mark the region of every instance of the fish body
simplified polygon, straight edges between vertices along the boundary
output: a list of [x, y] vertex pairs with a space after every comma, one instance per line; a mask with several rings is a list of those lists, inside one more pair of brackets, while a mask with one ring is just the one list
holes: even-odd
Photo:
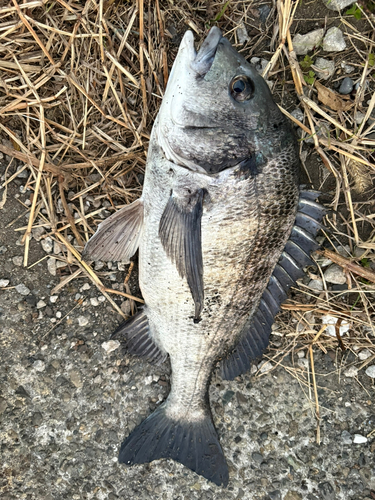
[[213, 424], [208, 397], [208, 390], [212, 374], [220, 361], [223, 378], [231, 379], [247, 370], [252, 360], [260, 356], [267, 345], [273, 319], [290, 286], [303, 274], [302, 267], [309, 262], [309, 252], [317, 247], [314, 238], [323, 214], [321, 207], [315, 202], [316, 192], [301, 192], [299, 185], [299, 159], [293, 130], [274, 102], [267, 85], [250, 64], [233, 49], [217, 28], [213, 28], [196, 54], [191, 32], [185, 34], [170, 76], [165, 96], [151, 135], [143, 192], [140, 199], [107, 219], [87, 245], [86, 254], [91, 257], [110, 260], [128, 260], [139, 248], [139, 283], [145, 302], [143, 310], [120, 327], [119, 331], [127, 336], [129, 352], [158, 362], [169, 356], [172, 370], [170, 393], [166, 401], [131, 433], [121, 446], [119, 461], [127, 464], [146, 463], [159, 458], [173, 458], [217, 484], [228, 484], [228, 468]]

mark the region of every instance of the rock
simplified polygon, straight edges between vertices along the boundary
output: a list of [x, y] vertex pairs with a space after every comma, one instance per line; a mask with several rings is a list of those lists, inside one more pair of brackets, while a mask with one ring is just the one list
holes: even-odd
[[30, 289], [23, 284], [17, 284], [15, 288], [18, 293], [24, 296], [29, 295], [30, 293]]
[[9, 285], [10, 281], [11, 280], [4, 279], [0, 279], [0, 288], [7, 287]]
[[46, 307], [47, 303], [46, 305], [46, 301], [45, 303], [44, 300], [39, 300], [36, 305], [37, 309], [42, 309], [40, 308]]
[[293, 46], [295, 51], [297, 55], [305, 55], [320, 43], [323, 38], [324, 33], [324, 29], [318, 29], [304, 35], [296, 34], [293, 39]]
[[368, 367], [365, 372], [367, 376], [369, 376], [371, 378], [375, 379], [375, 365], [372, 365], [368, 366]]
[[324, 273], [324, 277], [325, 279], [328, 283], [339, 284], [345, 284], [346, 282], [346, 277], [343, 270], [340, 266], [336, 264], [332, 264]]
[[59, 243], [55, 241], [54, 240], [53, 249], [53, 253], [56, 255], [60, 254], [61, 252], [62, 254], [62, 245]]
[[90, 289], [91, 287], [89, 283], [85, 283], [80, 289], [80, 292], [86, 291]]
[[48, 270], [51, 275], [56, 276], [56, 259], [52, 257], [50, 257], [47, 261], [47, 266]]
[[316, 280], [311, 280], [308, 285], [309, 288], [314, 290], [321, 291], [323, 290], [323, 281], [320, 279], [314, 279]]
[[81, 374], [76, 370], [71, 370], [69, 376], [70, 374], [70, 380], [73, 385], [78, 388], [82, 387], [83, 385], [82, 379], [81, 378]]
[[256, 452], [255, 452], [253, 453], [252, 454], [252, 458], [255, 462], [260, 463], [263, 461], [263, 457], [260, 453]]
[[97, 298], [93, 297], [95, 298], [90, 298], [90, 302], [92, 306], [96, 307], [100, 305], [100, 304]]
[[[326, 329], [325, 330], [325, 334], [335, 337], [336, 337], [336, 328], [335, 326], [338, 320], [338, 318], [330, 315], [324, 315], [326, 316], [322, 316], [322, 324], [324, 324], [328, 325]], [[341, 324], [339, 328], [339, 333], [341, 336], [347, 333], [349, 329], [349, 324], [346, 320], [342, 320]]]
[[53, 240], [49, 237], [47, 237], [41, 240], [41, 245], [43, 249], [46, 253], [51, 253], [53, 249]]
[[94, 267], [96, 271], [98, 271], [102, 270], [105, 265], [105, 263], [101, 261], [95, 261], [95, 263]]
[[43, 421], [43, 417], [41, 413], [39, 412], [37, 412], [33, 414], [31, 418], [31, 422], [33, 426], [39, 426]]
[[356, 444], [363, 444], [367, 442], [368, 441], [367, 437], [364, 436], [359, 434], [355, 434], [354, 437], [353, 443]]
[[349, 94], [352, 92], [354, 85], [354, 84], [351, 78], [347, 77], [345, 77], [342, 81], [340, 86], [339, 89], [339, 93], [345, 95]]
[[364, 360], [368, 359], [371, 355], [371, 353], [368, 349], [364, 349], [358, 353], [358, 357], [360, 360]]
[[318, 487], [320, 491], [322, 500], [335, 500], [336, 496], [335, 491], [331, 483], [327, 482], [323, 482], [318, 484]]
[[[356, 124], [360, 125], [363, 121], [365, 117], [365, 114], [357, 110], [354, 114], [354, 120]], [[358, 248], [355, 250], [361, 250], [363, 254], [365, 251], [365, 249], [358, 249]]]
[[33, 364], [33, 368], [37, 371], [39, 372], [43, 372], [45, 369], [45, 363], [41, 360], [36, 360]]
[[349, 74], [355, 71], [355, 67], [347, 64], [343, 62], [341, 62], [341, 67], [344, 71], [345, 74]]
[[130, 305], [130, 304], [129, 300], [126, 300], [122, 302], [120, 306], [121, 309], [125, 315], [130, 315], [131, 310]]
[[247, 30], [243, 23], [239, 24], [236, 31], [238, 39], [239, 44], [243, 44], [250, 40]]
[[255, 67], [256, 71], [260, 74], [262, 74], [263, 71], [267, 65], [269, 61], [265, 59], [261, 59], [257, 57], [253, 57], [250, 61]]
[[273, 366], [271, 362], [267, 361], [262, 361], [258, 366], [259, 371], [260, 369], [260, 373], [263, 373], [273, 368]]
[[109, 353], [117, 349], [121, 345], [119, 341], [115, 340], [110, 340], [102, 343], [101, 346], [107, 353]]
[[40, 241], [42, 237], [45, 233], [45, 229], [42, 227], [36, 227], [32, 229], [32, 234], [33, 238], [37, 241]]
[[14, 256], [12, 260], [14, 265], [18, 266], [22, 266], [23, 262], [23, 257], [21, 256]]
[[348, 431], [344, 430], [341, 434], [341, 439], [343, 443], [343, 444], [350, 445], [352, 444], [353, 440], [351, 435]]
[[358, 374], [358, 368], [354, 367], [356, 366], [352, 366], [345, 370], [343, 375], [349, 378], [353, 378], [357, 376]]
[[331, 27], [327, 32], [323, 40], [323, 50], [327, 52], [338, 52], [342, 51], [346, 49], [346, 44], [343, 35], [342, 31], [336, 27]]
[[270, 500], [282, 500], [282, 498], [280, 490], [275, 490], [273, 491], [268, 493]]
[[339, 11], [353, 4], [355, 2], [352, 0], [323, 0], [324, 3], [328, 9], [336, 11]]
[[334, 74], [335, 70], [335, 62], [321, 57], [318, 57], [315, 62], [314, 65], [314, 69], [316, 74], [320, 79], [324, 79], [325, 80], [329, 78]]
[[304, 114], [302, 110], [299, 108], [297, 108], [293, 111], [292, 111], [291, 115], [301, 122], [303, 122], [304, 118]]
[[79, 326], [86, 326], [89, 322], [88, 318], [85, 318], [87, 317], [81, 315], [81, 316], [78, 317], [78, 320]]
[[58, 299], [58, 295], [54, 295], [50, 296], [50, 299], [49, 299], [51, 303], [56, 303], [56, 302]]

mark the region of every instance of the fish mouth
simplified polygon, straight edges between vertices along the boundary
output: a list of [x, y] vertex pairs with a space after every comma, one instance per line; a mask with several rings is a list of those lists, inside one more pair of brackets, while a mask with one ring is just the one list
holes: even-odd
[[204, 77], [210, 69], [213, 63], [219, 43], [223, 37], [221, 31], [217, 26], [212, 27], [197, 53], [194, 48], [194, 38], [191, 31], [187, 38], [186, 42], [190, 44], [190, 48], [191, 53], [194, 57], [191, 62], [190, 66], [200, 77]]

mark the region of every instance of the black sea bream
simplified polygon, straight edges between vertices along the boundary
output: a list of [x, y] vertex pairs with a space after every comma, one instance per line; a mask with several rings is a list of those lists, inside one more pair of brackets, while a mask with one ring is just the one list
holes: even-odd
[[314, 239], [324, 212], [315, 201], [318, 193], [299, 189], [299, 161], [295, 136], [292, 127], [274, 102], [266, 82], [214, 26], [196, 54], [192, 32], [188, 31], [183, 38], [151, 136], [143, 193], [140, 199], [121, 210], [102, 223], [86, 247], [86, 256], [94, 259], [127, 261], [139, 248], [139, 281], [145, 304], [143, 310], [120, 327], [119, 332], [126, 334], [129, 352], [158, 362], [169, 356], [172, 370], [171, 391], [166, 401], [132, 432], [121, 446], [119, 461], [128, 464], [146, 463], [161, 458], [172, 458], [219, 485], [228, 483], [228, 469], [212, 419], [208, 395], [210, 379], [220, 361], [222, 377], [229, 380], [247, 371], [251, 361], [259, 357], [267, 346], [274, 317], [287, 295], [287, 291], [303, 273], [302, 267], [310, 263], [309, 253], [318, 246]]

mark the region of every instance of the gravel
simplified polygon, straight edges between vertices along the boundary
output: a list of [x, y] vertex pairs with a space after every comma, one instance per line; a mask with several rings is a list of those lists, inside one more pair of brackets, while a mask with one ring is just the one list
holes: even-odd
[[331, 27], [333, 28], [328, 29], [326, 34], [323, 40], [323, 50], [327, 52], [340, 52], [346, 50], [346, 43], [344, 39], [343, 33], [340, 29], [336, 27]]
[[367, 376], [373, 379], [375, 379], [375, 365], [371, 365], [369, 366], [368, 366], [365, 372]]
[[353, 80], [349, 77], [345, 77], [342, 81], [339, 88], [339, 93], [346, 95], [351, 93], [354, 87], [354, 85]]
[[318, 78], [323, 79], [325, 80], [330, 78], [334, 74], [335, 70], [335, 62], [321, 57], [318, 57], [315, 62], [314, 65], [315, 72], [318, 77]]
[[324, 29], [318, 29], [313, 31], [306, 34], [302, 35], [298, 33], [293, 38], [293, 46], [295, 51], [297, 55], [304, 55], [313, 50], [322, 41], [324, 33]]
[[323, 0], [324, 3], [328, 9], [332, 10], [339, 11], [347, 7], [348, 7], [354, 3], [353, 0]]

